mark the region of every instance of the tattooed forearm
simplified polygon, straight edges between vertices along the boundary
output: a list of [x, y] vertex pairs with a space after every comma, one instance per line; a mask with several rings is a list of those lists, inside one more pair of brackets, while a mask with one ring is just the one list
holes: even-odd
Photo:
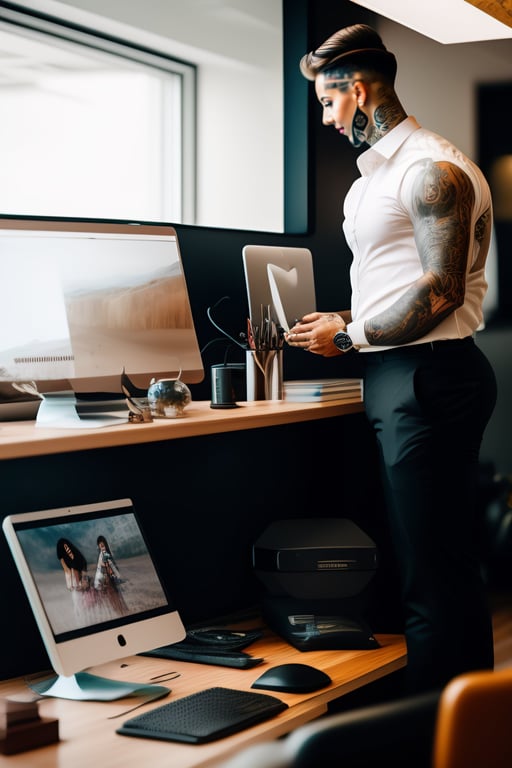
[[381, 313], [365, 323], [365, 334], [369, 343], [376, 346], [406, 344], [419, 338], [431, 330], [445, 317], [452, 312], [454, 308], [453, 303], [447, 300], [442, 290], [437, 287], [435, 277], [431, 274], [419, 281], [386, 311]]

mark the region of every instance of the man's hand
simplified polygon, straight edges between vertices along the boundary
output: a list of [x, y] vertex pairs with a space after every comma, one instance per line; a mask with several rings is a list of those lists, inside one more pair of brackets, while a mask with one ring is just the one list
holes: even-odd
[[346, 329], [346, 325], [339, 313], [325, 313], [315, 312], [303, 316], [290, 330], [284, 337], [289, 346], [301, 348], [312, 353], [328, 357], [344, 354], [333, 344], [332, 339], [337, 331]]

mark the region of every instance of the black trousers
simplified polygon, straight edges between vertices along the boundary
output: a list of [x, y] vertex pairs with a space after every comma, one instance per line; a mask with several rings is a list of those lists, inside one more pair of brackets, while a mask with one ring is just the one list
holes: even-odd
[[436, 342], [380, 352], [364, 353], [364, 395], [366, 412], [377, 436], [392, 544], [400, 575], [408, 660], [406, 675], [407, 693], [442, 687], [455, 675], [468, 671], [493, 668], [493, 645], [492, 626], [485, 586], [482, 579], [477, 528], [477, 489], [480, 447], [484, 431], [496, 403], [496, 378], [487, 359], [470, 337], [462, 340]]

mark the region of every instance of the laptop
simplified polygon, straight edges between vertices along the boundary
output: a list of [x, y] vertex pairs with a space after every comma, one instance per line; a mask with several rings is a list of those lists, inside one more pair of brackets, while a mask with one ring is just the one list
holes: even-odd
[[283, 330], [287, 331], [304, 315], [316, 310], [316, 299], [312, 255], [308, 248], [255, 245], [245, 245], [242, 252], [249, 307], [249, 318], [254, 325], [259, 325], [266, 308], [270, 306], [272, 319], [280, 325]]

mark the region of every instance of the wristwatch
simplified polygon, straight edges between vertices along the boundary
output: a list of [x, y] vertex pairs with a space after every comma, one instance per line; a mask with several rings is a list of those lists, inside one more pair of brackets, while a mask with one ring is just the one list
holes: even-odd
[[349, 351], [354, 345], [352, 340], [350, 336], [344, 331], [338, 331], [333, 338], [333, 343], [340, 351], [345, 352]]

